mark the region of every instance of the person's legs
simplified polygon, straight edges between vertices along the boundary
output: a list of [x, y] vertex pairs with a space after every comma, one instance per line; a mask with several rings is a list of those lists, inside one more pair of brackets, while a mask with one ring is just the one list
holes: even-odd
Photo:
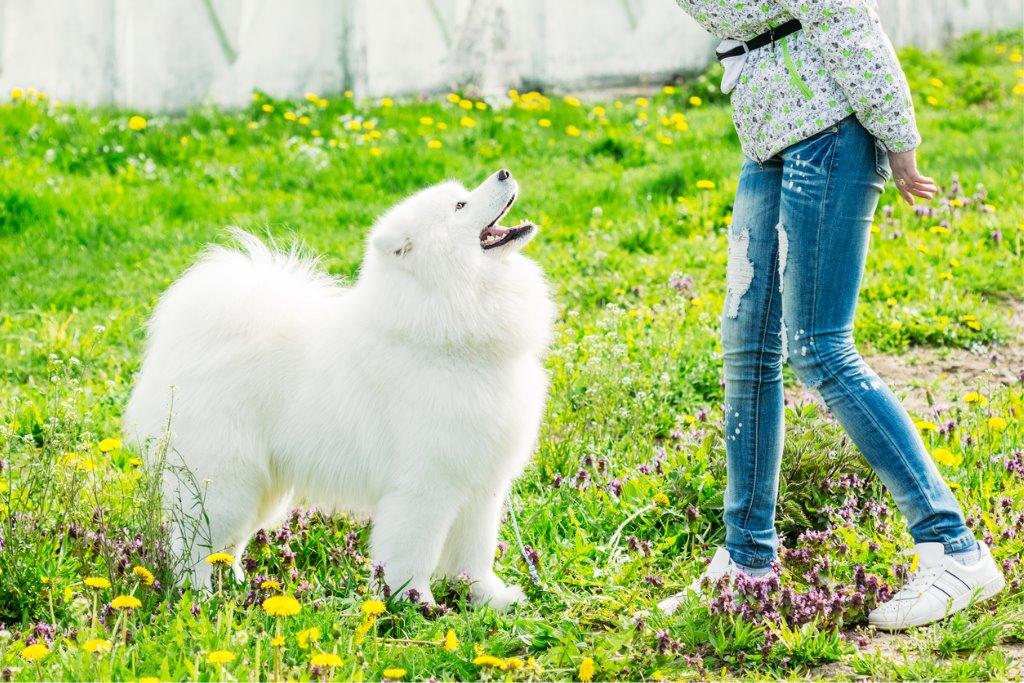
[[725, 382], [725, 440], [727, 460], [727, 484], [725, 500], [726, 547], [733, 562], [753, 571], [766, 569], [775, 558], [778, 542], [773, 524], [783, 441], [782, 346], [780, 336], [782, 305], [779, 282], [777, 229], [782, 178], [782, 162], [777, 158], [760, 165], [747, 159], [742, 168], [729, 235], [727, 293], [722, 322], [722, 341]]
[[958, 503], [938, 471], [906, 411], [883, 381], [868, 367], [855, 348], [852, 334], [855, 308], [865, 261], [872, 219], [883, 185], [882, 173], [888, 173], [884, 153], [876, 148], [876, 141], [852, 116], [829, 130], [784, 151], [780, 234], [787, 253], [780, 266], [783, 276], [783, 318], [790, 365], [804, 384], [817, 390], [894, 497], [916, 542], [940, 542], [948, 554], [976, 549], [976, 540], [966, 525]]

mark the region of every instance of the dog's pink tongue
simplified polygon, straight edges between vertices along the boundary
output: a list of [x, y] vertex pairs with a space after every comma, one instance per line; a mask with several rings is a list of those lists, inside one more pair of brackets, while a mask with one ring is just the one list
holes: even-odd
[[507, 233], [507, 229], [502, 228], [495, 226], [491, 226], [484, 229], [481, 234], [481, 239], [485, 239], [489, 237], [502, 237]]

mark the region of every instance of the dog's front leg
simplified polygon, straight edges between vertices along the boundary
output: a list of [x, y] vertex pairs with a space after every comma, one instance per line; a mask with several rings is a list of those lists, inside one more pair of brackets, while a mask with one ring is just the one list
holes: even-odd
[[525, 595], [520, 587], [507, 585], [494, 573], [493, 566], [505, 493], [503, 489], [495, 492], [481, 493], [465, 503], [459, 512], [445, 545], [441, 568], [447, 576], [467, 575], [471, 581], [471, 592], [474, 604], [488, 604], [495, 609], [502, 611], [517, 603], [525, 601]]
[[406, 597], [414, 597], [421, 602], [434, 603], [429, 581], [439, 561], [444, 542], [461, 503], [456, 495], [443, 495], [436, 491], [425, 493], [414, 493], [406, 491], [396, 491], [381, 499], [374, 514], [371, 536], [371, 557], [374, 563], [383, 567], [385, 581], [392, 590], [401, 590]]

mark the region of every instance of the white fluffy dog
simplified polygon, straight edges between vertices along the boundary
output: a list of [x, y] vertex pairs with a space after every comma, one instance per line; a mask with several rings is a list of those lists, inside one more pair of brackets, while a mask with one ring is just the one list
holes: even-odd
[[392, 589], [416, 590], [423, 601], [432, 601], [431, 575], [469, 575], [475, 601], [503, 609], [525, 597], [519, 587], [505, 585], [493, 571], [502, 504], [513, 479], [520, 474], [534, 449], [548, 385], [541, 358], [549, 341], [555, 311], [540, 267], [519, 253], [537, 231], [531, 223], [505, 228], [498, 225], [516, 199], [518, 183], [503, 169], [471, 191], [452, 181], [425, 189], [391, 208], [371, 230], [360, 275], [352, 288], [344, 288], [296, 255], [277, 253], [249, 234], [236, 232], [242, 252], [214, 246], [161, 297], [150, 324], [147, 352], [125, 415], [125, 432], [153, 458], [159, 442], [169, 465], [185, 465], [194, 478], [190, 487], [179, 473], [164, 476], [165, 507], [177, 502], [187, 508], [196, 486], [201, 487], [209, 537], [193, 544], [179, 515], [171, 522], [174, 550], [201, 582], [210, 580], [203, 558], [212, 550], [226, 549], [238, 557], [257, 528], [275, 523], [294, 499], [371, 515], [371, 556]]

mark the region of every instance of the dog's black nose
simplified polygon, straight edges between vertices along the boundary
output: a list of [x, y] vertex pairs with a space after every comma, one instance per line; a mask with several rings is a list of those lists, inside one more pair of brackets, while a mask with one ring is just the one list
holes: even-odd
[[497, 173], [497, 179], [500, 181], [504, 181], [511, 177], [511, 173], [506, 169], [500, 169]]

